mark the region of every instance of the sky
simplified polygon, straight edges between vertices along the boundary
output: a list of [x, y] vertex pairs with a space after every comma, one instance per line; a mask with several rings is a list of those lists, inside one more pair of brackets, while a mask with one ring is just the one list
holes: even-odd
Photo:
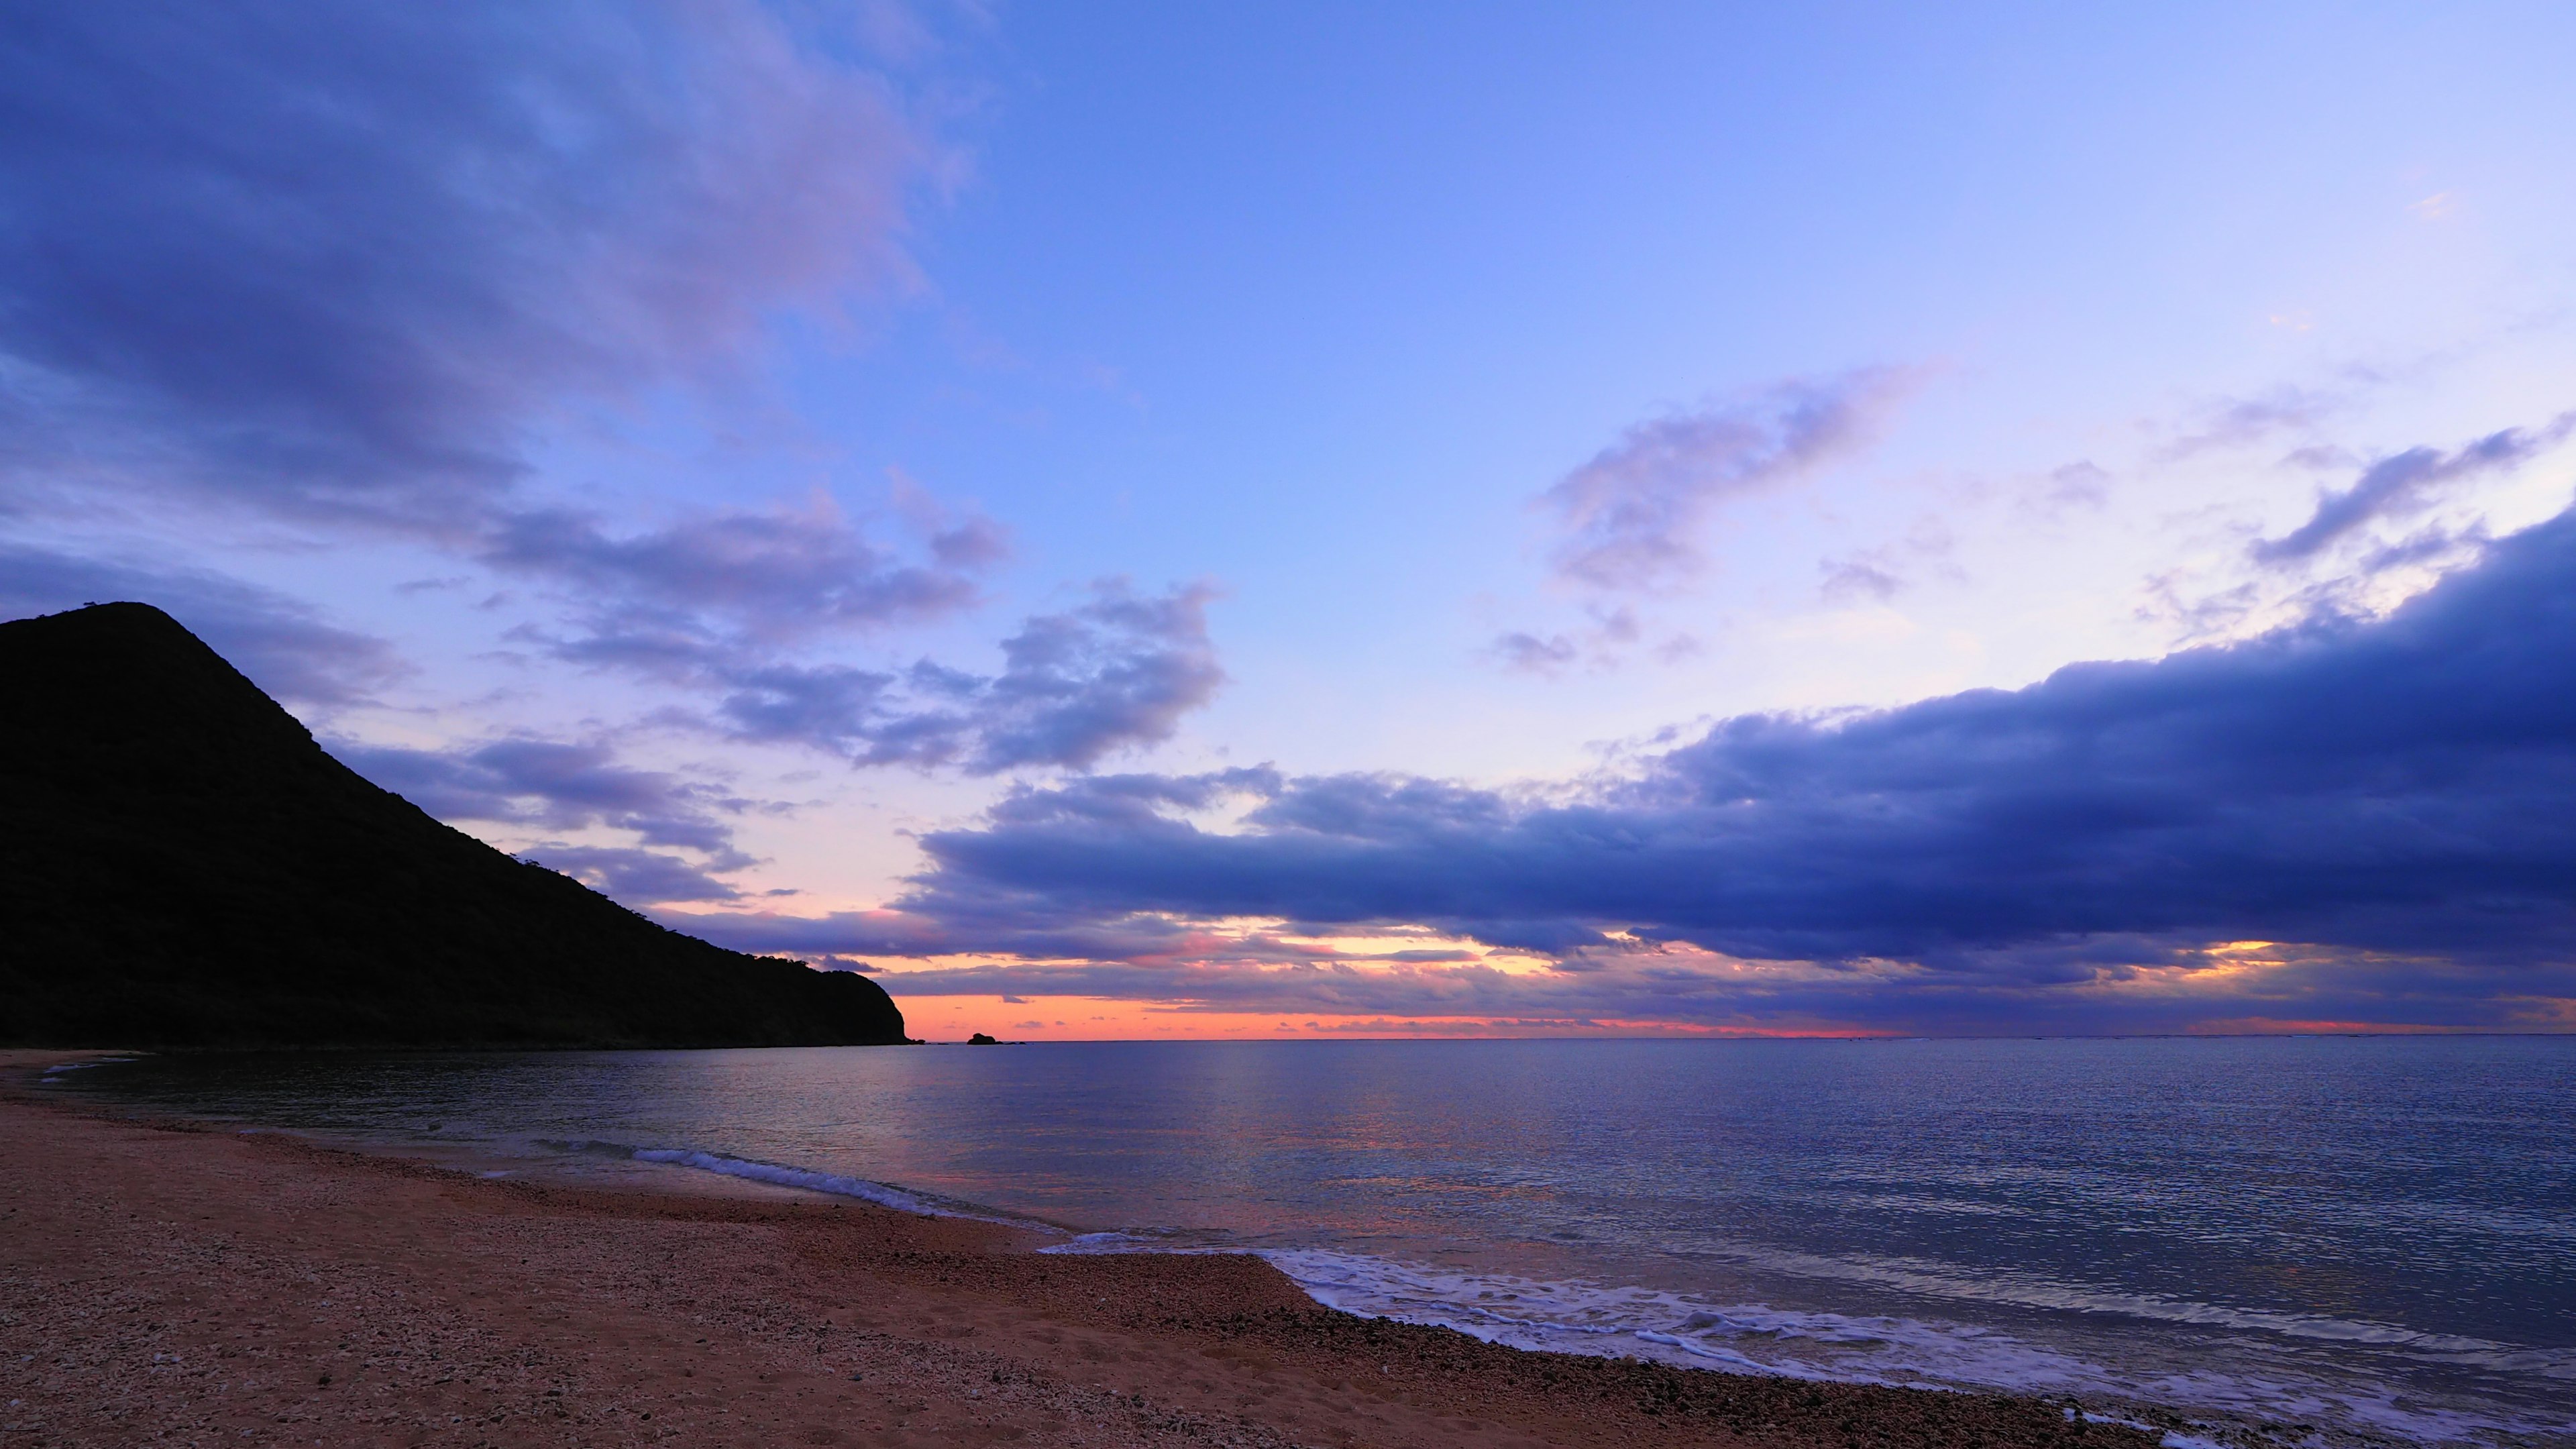
[[2576, 100], [2566, 6], [1025, 5], [832, 0], [195, 6], [150, 2], [0, 16], [0, 615], [135, 598], [164, 607], [293, 711], [339, 759], [454, 825], [711, 941], [876, 974], [922, 1036], [1009, 1038], [2576, 1030]]

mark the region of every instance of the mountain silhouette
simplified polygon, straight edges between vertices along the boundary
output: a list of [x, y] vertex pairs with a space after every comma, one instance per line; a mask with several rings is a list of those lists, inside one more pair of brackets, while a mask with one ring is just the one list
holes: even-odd
[[365, 780], [322, 750], [303, 726], [174, 619], [147, 604], [117, 603], [0, 624], [0, 1043], [128, 1047], [437, 1046], [504, 1047], [889, 1044], [905, 1040], [902, 1015], [880, 987], [863, 976], [733, 952], [659, 926], [563, 875], [494, 850]]

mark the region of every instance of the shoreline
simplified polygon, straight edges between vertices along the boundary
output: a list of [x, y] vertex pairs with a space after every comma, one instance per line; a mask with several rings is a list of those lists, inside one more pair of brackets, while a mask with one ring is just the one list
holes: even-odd
[[123, 1117], [30, 1094], [24, 1083], [50, 1065], [105, 1053], [9, 1053], [0, 1110], [0, 1420], [9, 1444], [223, 1443], [1321, 1445], [2156, 1445], [2159, 1435], [2112, 1423], [2072, 1421], [2062, 1405], [2037, 1398], [1837, 1384], [1499, 1347], [1451, 1330], [1355, 1317], [1319, 1305], [1267, 1262], [1238, 1254], [1038, 1254], [1049, 1238], [991, 1222], [914, 1216], [864, 1202], [672, 1167], [699, 1190], [479, 1178], [451, 1167], [271, 1133]]

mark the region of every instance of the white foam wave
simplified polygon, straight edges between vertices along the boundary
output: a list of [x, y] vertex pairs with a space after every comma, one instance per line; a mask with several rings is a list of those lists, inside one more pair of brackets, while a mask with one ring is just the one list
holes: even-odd
[[1044, 1229], [1043, 1225], [973, 1212], [931, 1197], [872, 1180], [756, 1161], [691, 1149], [639, 1149], [632, 1154], [635, 1160], [682, 1166], [737, 1178], [855, 1198], [914, 1215], [988, 1222], [1017, 1227]]
[[63, 1074], [121, 1062], [127, 1058], [113, 1057], [54, 1064], [44, 1069], [39, 1078], [40, 1083], [46, 1083]]
[[1150, 1238], [1119, 1232], [1095, 1232], [1075, 1235], [1063, 1242], [1038, 1249], [1039, 1253], [1071, 1255], [1125, 1253], [1169, 1250], [1166, 1244]]
[[2468, 1366], [2534, 1372], [2553, 1365], [2576, 1369], [2576, 1355], [2555, 1354], [2473, 1337], [2423, 1332], [2388, 1323], [2215, 1303], [2150, 1292], [2123, 1291], [2004, 1269], [1968, 1275], [1946, 1265], [1915, 1258], [1856, 1255], [1832, 1257], [1774, 1251], [1753, 1251], [1744, 1256], [1762, 1267], [1807, 1277], [1866, 1284], [1925, 1296], [1985, 1302], [2005, 1306], [2139, 1318], [2191, 1327], [2243, 1330], [2292, 1338], [2406, 1350], [2424, 1358]]
[[[2383, 1387], [2359, 1383], [2329, 1384], [2297, 1373], [2120, 1372], [2064, 1351], [1976, 1325], [1713, 1302], [1684, 1293], [1447, 1270], [1328, 1250], [1273, 1250], [1260, 1253], [1322, 1304], [1356, 1314], [1444, 1326], [1496, 1344], [1538, 1350], [1646, 1358], [1701, 1367], [1845, 1382], [2038, 1393], [2280, 1423], [2328, 1424], [2411, 1443], [2475, 1439], [2497, 1434], [2561, 1434], [2576, 1428], [2431, 1406]], [[2168, 1435], [2169, 1449], [2192, 1449], [2199, 1436]]]

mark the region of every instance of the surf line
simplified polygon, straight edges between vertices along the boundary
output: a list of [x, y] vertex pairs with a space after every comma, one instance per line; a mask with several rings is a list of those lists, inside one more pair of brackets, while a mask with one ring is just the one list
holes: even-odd
[[635, 1160], [690, 1168], [735, 1178], [853, 1198], [917, 1216], [981, 1222], [1056, 1235], [1065, 1232], [1056, 1226], [1030, 1220], [979, 1213], [944, 1205], [922, 1195], [872, 1180], [774, 1164], [695, 1149], [638, 1149], [632, 1154]]

